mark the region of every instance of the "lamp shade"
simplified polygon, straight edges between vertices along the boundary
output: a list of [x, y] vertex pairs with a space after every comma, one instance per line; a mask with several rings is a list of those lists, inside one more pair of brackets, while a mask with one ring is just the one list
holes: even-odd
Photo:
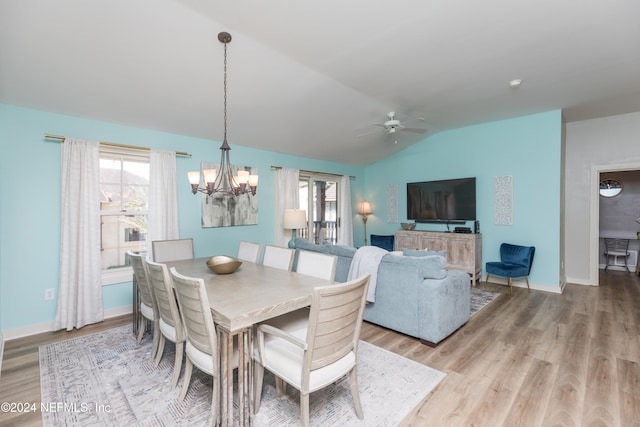
[[373, 213], [372, 208], [370, 202], [369, 202], [365, 200], [365, 201], [360, 202], [358, 210], [359, 215], [360, 214], [371, 214]]
[[200, 181], [200, 173], [197, 171], [192, 171], [188, 172], [188, 179], [191, 185], [198, 185]]
[[294, 229], [306, 228], [307, 224], [306, 215], [306, 210], [285, 210], [284, 213], [283, 224], [283, 228], [288, 229]]

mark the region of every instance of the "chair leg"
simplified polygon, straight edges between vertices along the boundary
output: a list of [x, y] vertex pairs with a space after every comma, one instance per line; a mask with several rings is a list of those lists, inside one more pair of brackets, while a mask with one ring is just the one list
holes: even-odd
[[359, 419], [363, 419], [364, 417], [361, 404], [357, 379], [357, 368], [356, 366], [350, 371], [349, 375], [351, 392], [354, 404], [356, 414]]
[[491, 274], [487, 272], [487, 273], [486, 277], [485, 282], [488, 282], [490, 275]]
[[214, 426], [218, 425], [218, 411], [220, 398], [219, 395], [219, 382], [217, 376], [214, 375], [213, 378], [212, 402], [211, 405], [211, 413], [210, 426]]
[[182, 362], [184, 351], [184, 345], [181, 341], [181, 343], [175, 343], [175, 352], [176, 352], [174, 364], [174, 369], [171, 384], [171, 389], [174, 389], [176, 387], [181, 369]]
[[179, 398], [180, 401], [183, 401], [186, 395], [188, 390], [192, 372], [192, 364], [191, 360], [187, 357], [187, 358], [184, 377], [183, 383], [181, 391]]
[[508, 277], [508, 284], [510, 291], [511, 294], [512, 292], [512, 278], [510, 277]]
[[146, 327], [146, 323], [147, 321], [145, 317], [140, 314], [139, 316], [138, 327], [137, 344], [140, 344], [141, 341], [144, 335], [144, 334]]
[[262, 388], [263, 384], [264, 368], [262, 364], [255, 360], [254, 365], [254, 414], [258, 413], [260, 407], [261, 401]]
[[530, 286], [528, 278], [528, 276], [525, 276], [525, 278], [527, 285], [527, 286], [530, 291]]
[[163, 354], [166, 340], [163, 334], [161, 332], [159, 335], [158, 349], [157, 347], [156, 352], [154, 363], [154, 367], [158, 366]]
[[309, 407], [309, 394], [301, 391], [300, 394], [301, 419], [302, 427], [308, 427], [310, 422]]
[[153, 335], [152, 348], [150, 357], [150, 361], [154, 361], [157, 352], [159, 347], [159, 335], [161, 335], [160, 331], [159, 330], [159, 322], [156, 320], [154, 320], [153, 325]]
[[277, 396], [279, 397], [283, 396], [286, 392], [287, 384], [285, 381], [280, 378], [276, 376], [276, 386]]

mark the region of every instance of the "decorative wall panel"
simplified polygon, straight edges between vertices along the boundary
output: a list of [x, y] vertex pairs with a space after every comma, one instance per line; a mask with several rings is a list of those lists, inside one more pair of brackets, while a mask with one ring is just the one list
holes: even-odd
[[496, 176], [494, 180], [494, 223], [497, 225], [513, 225], [513, 176]]
[[389, 223], [398, 223], [398, 189], [397, 185], [388, 185], [386, 190], [387, 194], [386, 203], [387, 204], [386, 221]]

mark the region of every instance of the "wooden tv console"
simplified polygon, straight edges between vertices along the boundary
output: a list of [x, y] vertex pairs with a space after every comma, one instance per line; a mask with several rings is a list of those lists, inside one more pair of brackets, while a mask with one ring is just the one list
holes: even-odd
[[398, 230], [395, 234], [395, 241], [394, 246], [395, 250], [410, 249], [427, 249], [431, 251], [447, 250], [447, 268], [455, 269], [464, 271], [470, 274], [473, 284], [481, 280], [482, 270], [482, 234], [427, 231], [420, 231]]

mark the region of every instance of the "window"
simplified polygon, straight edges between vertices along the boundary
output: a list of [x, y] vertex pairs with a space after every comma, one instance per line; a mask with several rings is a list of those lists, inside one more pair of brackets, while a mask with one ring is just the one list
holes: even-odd
[[301, 174], [299, 182], [299, 196], [300, 204], [299, 208], [307, 211], [308, 225], [306, 230], [300, 230], [300, 236], [308, 239], [317, 244], [322, 243], [337, 244], [337, 228], [339, 225], [337, 200], [338, 190], [338, 184], [334, 176], [314, 175], [308, 175], [306, 176]]
[[149, 186], [149, 153], [145, 151], [100, 145], [100, 187], [101, 243], [101, 262], [103, 273], [130, 265], [126, 255], [128, 250], [141, 251], [146, 251], [148, 245], [146, 240]]

